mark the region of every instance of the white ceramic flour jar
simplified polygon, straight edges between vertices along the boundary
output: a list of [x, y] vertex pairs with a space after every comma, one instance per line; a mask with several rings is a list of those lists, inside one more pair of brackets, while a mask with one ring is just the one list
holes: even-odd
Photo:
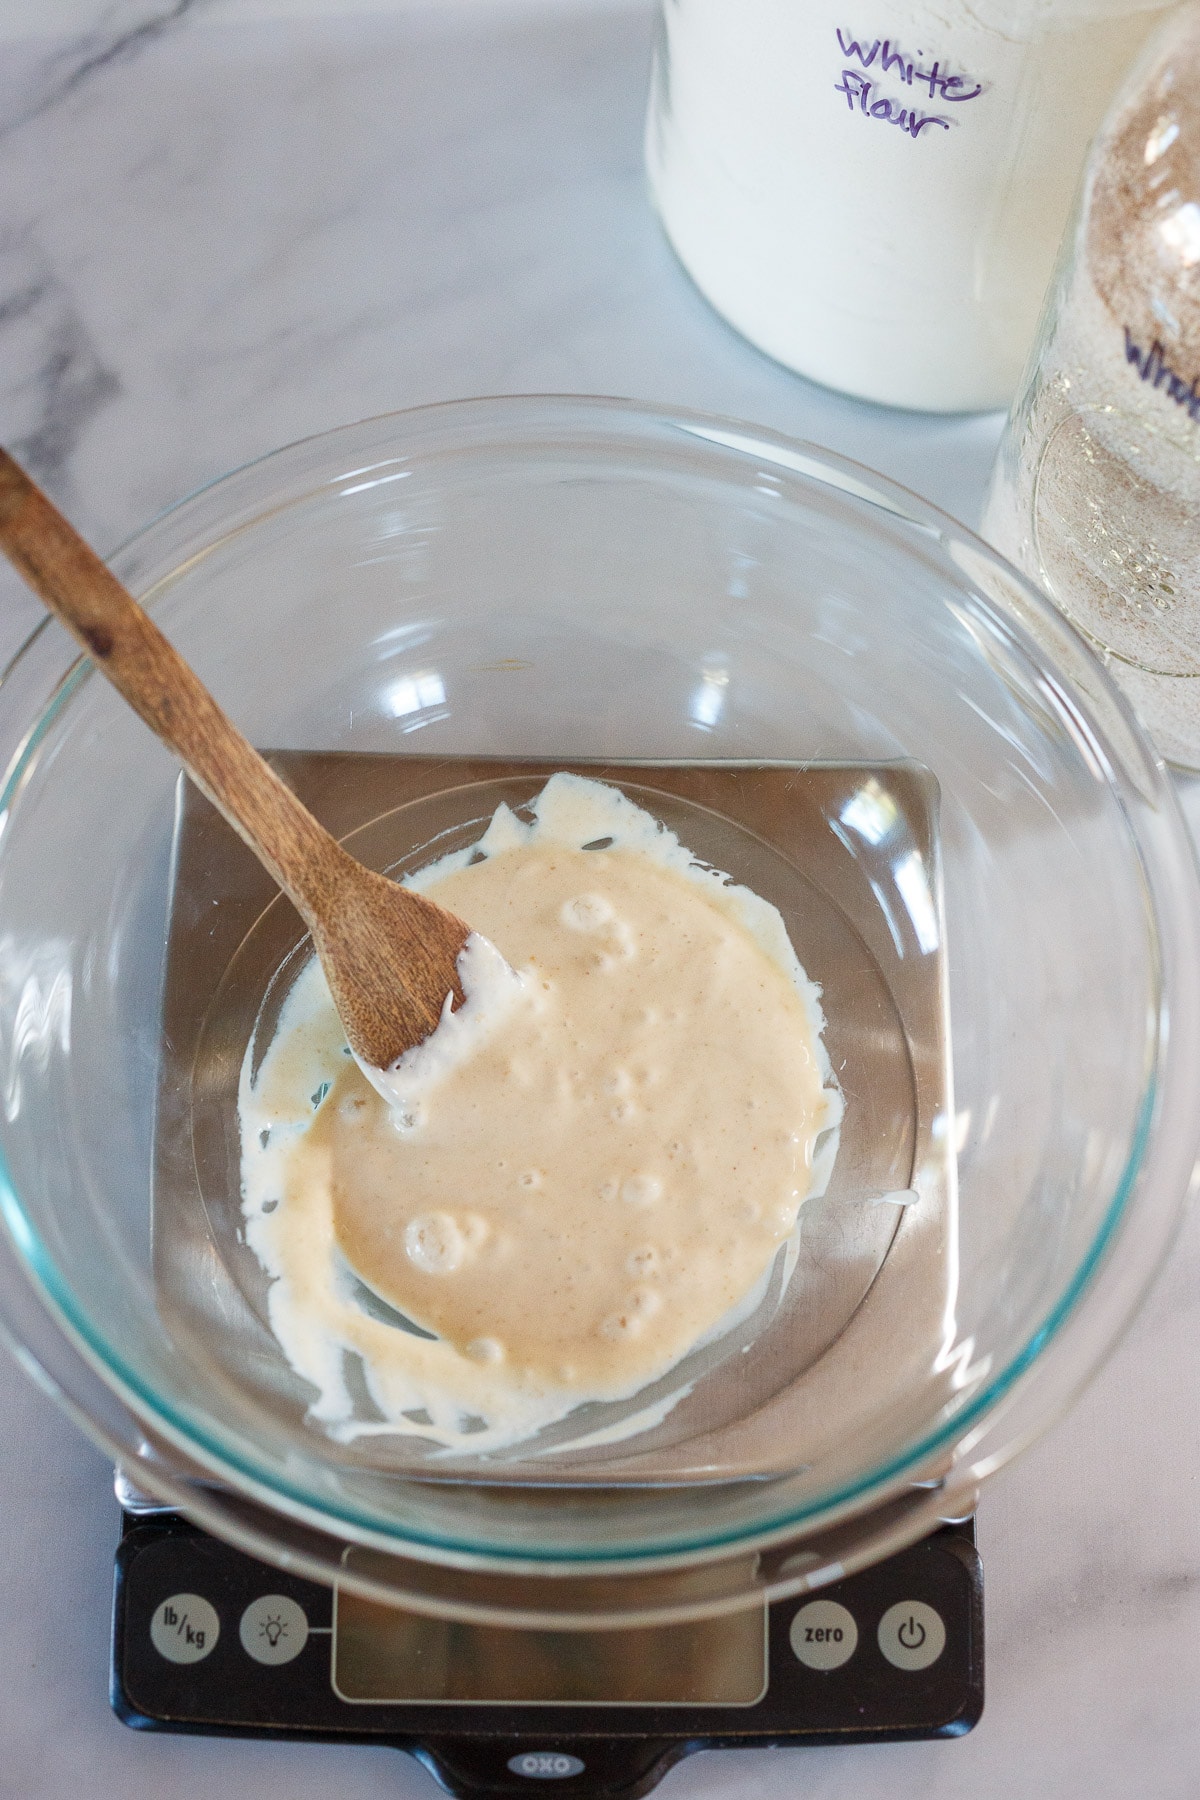
[[1156, 0], [665, 0], [648, 121], [647, 157], [652, 189], [668, 235], [689, 272], [714, 306], [755, 344], [801, 374], [869, 400], [940, 412], [1007, 406], [1021, 373], [1090, 139], [1134, 53], [1170, 7]]

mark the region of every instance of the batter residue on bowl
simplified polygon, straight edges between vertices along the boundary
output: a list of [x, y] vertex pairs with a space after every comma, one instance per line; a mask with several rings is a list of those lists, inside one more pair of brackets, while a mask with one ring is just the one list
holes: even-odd
[[[520, 1441], [585, 1402], [631, 1397], [745, 1312], [796, 1225], [800, 1204], [828, 1180], [842, 1107], [822, 1044], [819, 1002], [773, 906], [693, 859], [676, 837], [614, 787], [559, 773], [541, 791], [528, 824], [501, 805], [477, 847], [443, 858], [413, 880], [491, 940], [521, 977], [521, 989], [495, 1030], [402, 1107], [389, 1107], [353, 1063], [316, 961], [298, 977], [256, 1075], [248, 1052], [239, 1091], [246, 1237], [270, 1276], [270, 1323], [290, 1364], [320, 1392], [311, 1414], [341, 1434], [392, 1428], [483, 1451]], [[375, 1417], [366, 1420], [347, 1380], [347, 1355], [357, 1358]]]

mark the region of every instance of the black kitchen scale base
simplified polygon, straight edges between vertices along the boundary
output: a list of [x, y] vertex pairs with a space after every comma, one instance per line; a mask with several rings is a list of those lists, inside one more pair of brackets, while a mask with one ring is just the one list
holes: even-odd
[[983, 1707], [982, 1572], [971, 1523], [949, 1526], [867, 1571], [801, 1596], [719, 1619], [611, 1632], [527, 1631], [449, 1622], [396, 1611], [276, 1570], [208, 1536], [174, 1513], [126, 1516], [116, 1563], [111, 1680], [112, 1705], [123, 1723], [148, 1730], [392, 1745], [418, 1758], [448, 1793], [463, 1796], [574, 1795], [579, 1800], [633, 1800], [651, 1789], [673, 1763], [693, 1750], [886, 1742], [962, 1735], [976, 1725]]

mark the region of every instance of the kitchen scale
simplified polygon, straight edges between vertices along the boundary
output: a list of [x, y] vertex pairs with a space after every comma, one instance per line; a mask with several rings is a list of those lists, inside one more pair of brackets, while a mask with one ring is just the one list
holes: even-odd
[[[346, 1548], [331, 1586], [256, 1561], [118, 1481], [125, 1522], [117, 1563], [112, 1659], [112, 1704], [123, 1721], [143, 1729], [394, 1744], [418, 1757], [451, 1793], [640, 1795], [694, 1748], [869, 1742], [961, 1735], [980, 1718], [983, 1692], [982, 1581], [971, 1519], [960, 1519], [851, 1577], [836, 1558], [781, 1544], [726, 1565], [740, 1591], [705, 1613], [694, 1568], [636, 1578], [653, 1618], [594, 1623], [544, 1621], [546, 1591], [529, 1603], [511, 1575], [506, 1606], [537, 1618], [439, 1616], [439, 1602], [470, 1578], [416, 1563], [387, 1605], [350, 1581], [363, 1552]], [[949, 1088], [934, 781], [916, 765], [678, 763], [606, 764], [282, 751], [273, 760], [315, 813], [370, 864], [393, 869], [416, 843], [449, 847], [502, 797], [519, 807], [561, 766], [622, 783], [716, 867], [731, 869], [779, 907], [803, 961], [823, 981], [829, 1048], [847, 1096], [847, 1121], [829, 1195], [805, 1208], [798, 1273], [767, 1315], [651, 1430], [616, 1446], [557, 1442], [489, 1462], [485, 1480], [591, 1488], [602, 1495], [696, 1481], [764, 1479], [863, 1405], [863, 1348], [879, 1333], [896, 1352], [880, 1359], [883, 1409], [913, 1403], [917, 1378], [942, 1382], [953, 1333], [956, 1216], [944, 1137]], [[281, 966], [292, 966], [303, 931], [255, 860], [209, 805], [180, 779], [163, 1002], [164, 1050], [155, 1145], [154, 1252], [158, 1304], [178, 1340], [244, 1383], [249, 1369], [274, 1407], [305, 1407], [264, 1323], [265, 1281], [240, 1237], [236, 1095], [241, 1061]], [[403, 1479], [455, 1479], [453, 1464], [422, 1465], [425, 1442], [397, 1436], [390, 1466]]]
[[453, 1622], [395, 1609], [273, 1569], [208, 1536], [173, 1513], [127, 1514], [116, 1564], [111, 1697], [122, 1722], [140, 1729], [391, 1745], [418, 1758], [448, 1792], [465, 1797], [560, 1793], [584, 1800], [633, 1800], [651, 1789], [673, 1763], [694, 1750], [888, 1742], [962, 1735], [978, 1721], [983, 1705], [982, 1573], [971, 1523], [947, 1527], [869, 1570], [799, 1597], [712, 1619], [611, 1631], [534, 1631]]

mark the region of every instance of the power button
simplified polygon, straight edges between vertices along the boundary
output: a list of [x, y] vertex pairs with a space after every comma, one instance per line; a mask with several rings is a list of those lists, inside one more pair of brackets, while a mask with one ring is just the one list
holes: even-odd
[[935, 1609], [922, 1601], [905, 1600], [890, 1607], [880, 1621], [877, 1636], [880, 1650], [886, 1659], [897, 1668], [913, 1672], [927, 1668], [939, 1658], [945, 1648], [946, 1634], [943, 1620]]

